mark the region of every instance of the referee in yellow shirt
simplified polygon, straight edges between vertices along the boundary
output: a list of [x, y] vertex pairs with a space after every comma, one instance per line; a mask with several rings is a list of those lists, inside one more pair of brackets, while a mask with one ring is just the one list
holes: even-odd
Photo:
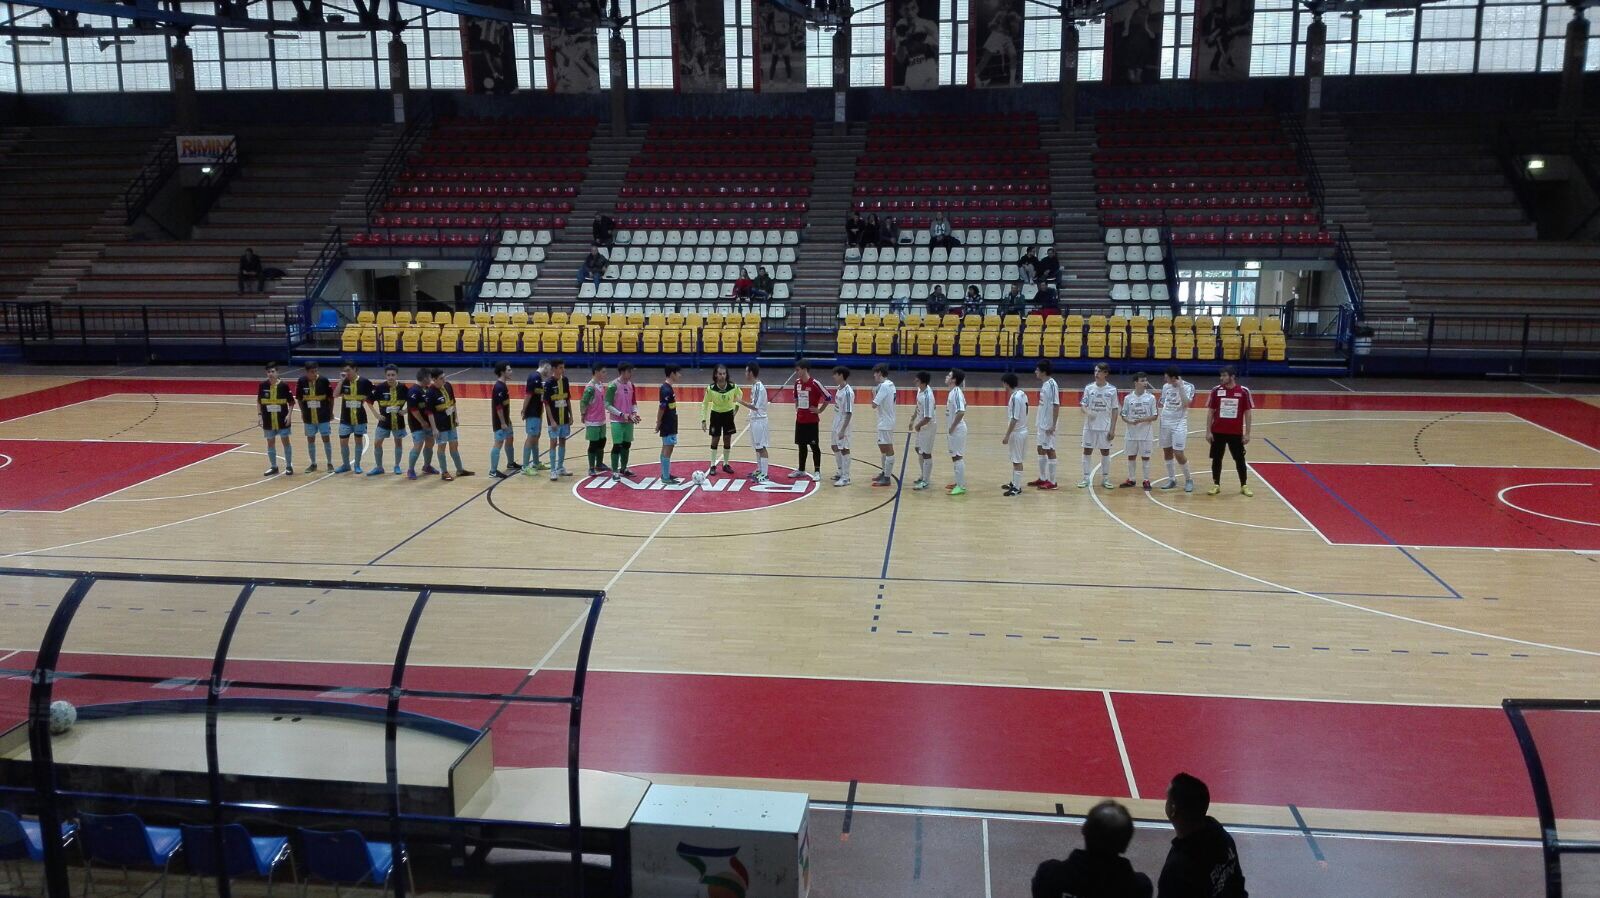
[[701, 407], [701, 426], [703, 431], [708, 431], [711, 438], [711, 463], [707, 472], [708, 478], [716, 473], [720, 439], [721, 471], [732, 476], [735, 472], [731, 465], [731, 443], [736, 430], [735, 423], [735, 412], [742, 398], [742, 389], [731, 382], [727, 367], [721, 363], [714, 367], [713, 382], [707, 389]]

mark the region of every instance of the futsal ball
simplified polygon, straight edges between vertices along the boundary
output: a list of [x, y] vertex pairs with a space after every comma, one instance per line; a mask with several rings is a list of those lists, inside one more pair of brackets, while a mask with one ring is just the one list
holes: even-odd
[[77, 721], [77, 709], [71, 703], [61, 700], [53, 701], [50, 707], [49, 728], [51, 733], [55, 735], [62, 735], [70, 731]]
[[693, 482], [697, 485], [705, 485], [707, 478], [705, 471], [697, 471], [692, 475]]

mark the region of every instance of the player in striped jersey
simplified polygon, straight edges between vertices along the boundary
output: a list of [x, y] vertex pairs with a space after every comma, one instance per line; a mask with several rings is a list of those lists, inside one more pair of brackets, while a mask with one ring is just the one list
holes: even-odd
[[393, 470], [394, 475], [402, 475], [401, 459], [406, 432], [407, 411], [406, 398], [409, 388], [399, 382], [397, 366], [386, 365], [384, 382], [373, 389], [373, 399], [378, 417], [374, 443], [374, 464], [366, 476], [379, 476], [384, 473], [383, 452], [384, 441], [392, 437], [394, 441]]
[[913, 490], [926, 490], [930, 486], [932, 470], [932, 460], [936, 431], [934, 418], [936, 398], [931, 385], [931, 374], [925, 370], [915, 374], [918, 385], [912, 423], [912, 429], [915, 435], [915, 449], [919, 457], [920, 475], [913, 485]]
[[757, 454], [757, 469], [748, 478], [753, 482], [760, 483], [768, 480], [769, 460], [770, 426], [768, 414], [768, 390], [760, 378], [760, 365], [753, 362], [747, 364], [745, 369], [750, 381], [750, 400], [738, 402], [750, 411], [748, 428], [752, 446]]

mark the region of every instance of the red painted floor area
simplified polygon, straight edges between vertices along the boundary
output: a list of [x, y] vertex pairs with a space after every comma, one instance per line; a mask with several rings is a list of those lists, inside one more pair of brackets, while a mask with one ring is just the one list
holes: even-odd
[[180, 443], [101, 441], [0, 440], [0, 511], [63, 511], [239, 447], [236, 443]]
[[1253, 463], [1251, 467], [1331, 542], [1342, 544], [1574, 550], [1600, 550], [1600, 470], [1393, 465]]
[[[1061, 794], [1129, 796], [1103, 692], [824, 680], [594, 672], [584, 707], [583, 763], [591, 768], [646, 773], [871, 783]], [[1534, 813], [1526, 773], [1508, 724], [1498, 709], [1309, 702], [1112, 693], [1131, 769], [1143, 798], [1160, 796], [1172, 774], [1186, 770], [1207, 780], [1219, 802], [1384, 811], [1528, 816]], [[493, 717], [496, 763], [504, 767], [561, 764], [567, 735], [565, 707], [496, 704], [485, 700], [406, 699], [403, 708], [480, 728]], [[78, 703], [203, 697], [204, 689], [180, 681], [208, 676], [208, 660], [67, 655], [62, 670], [174, 678], [163, 686], [62, 680], [57, 696]], [[1536, 736], [1549, 745], [1552, 780], [1566, 807], [1600, 818], [1600, 787], [1588, 776], [1600, 715], [1576, 719], [1569, 715], [1535, 720]], [[384, 665], [240, 662], [229, 663], [228, 678], [302, 684], [382, 687], [389, 679]], [[408, 687], [489, 692], [516, 689], [523, 670], [414, 666], [407, 676]], [[25, 718], [27, 679], [19, 676], [0, 680], [0, 721], [8, 727]], [[382, 697], [234, 688], [229, 696], [273, 696], [379, 705]], [[563, 692], [571, 674], [545, 671], [528, 684], [524, 694]], [[0, 663], [0, 667], [27, 669], [33, 657], [25, 652]]]

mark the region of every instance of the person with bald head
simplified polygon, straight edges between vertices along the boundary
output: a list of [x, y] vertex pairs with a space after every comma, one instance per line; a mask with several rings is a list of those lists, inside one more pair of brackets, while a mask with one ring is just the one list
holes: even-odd
[[1094, 806], [1087, 814], [1082, 829], [1084, 847], [1073, 851], [1065, 860], [1048, 860], [1040, 864], [1032, 881], [1032, 898], [1150, 898], [1154, 888], [1149, 877], [1136, 871], [1123, 855], [1130, 843], [1134, 832], [1133, 820], [1128, 810], [1117, 801], [1105, 800]]

